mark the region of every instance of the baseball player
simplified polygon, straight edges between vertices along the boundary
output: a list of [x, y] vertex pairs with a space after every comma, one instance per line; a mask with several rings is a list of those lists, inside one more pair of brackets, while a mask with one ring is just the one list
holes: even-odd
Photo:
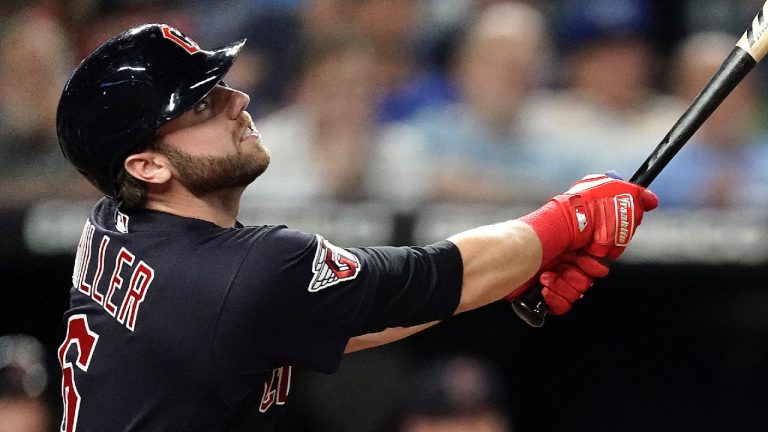
[[336, 369], [343, 353], [380, 345], [406, 336], [453, 315], [520, 293], [536, 278], [544, 284], [543, 296], [553, 314], [564, 314], [596, 278], [609, 272], [603, 258], [615, 259], [624, 251], [643, 215], [657, 206], [656, 196], [644, 188], [603, 175], [587, 177], [534, 212], [520, 218], [459, 233], [446, 240], [422, 247], [339, 247], [323, 237], [278, 226], [244, 226], [237, 221], [240, 193], [268, 167], [269, 155], [247, 111], [249, 96], [221, 82], [245, 41], [212, 51], [204, 50], [178, 30], [163, 24], [148, 24], [125, 31], [100, 46], [76, 68], [63, 91], [57, 112], [57, 131], [64, 156], [106, 196], [95, 205], [85, 223], [77, 250], [72, 280], [70, 308], [65, 315], [67, 334], [57, 353], [62, 367], [63, 431], [265, 431], [278, 420], [290, 395], [292, 366], [330, 373]]

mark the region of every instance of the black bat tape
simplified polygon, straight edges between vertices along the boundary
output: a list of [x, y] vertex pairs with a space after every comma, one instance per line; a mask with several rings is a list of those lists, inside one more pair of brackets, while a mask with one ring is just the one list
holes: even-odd
[[[766, 2], [750, 28], [731, 52], [719, 69], [645, 161], [628, 181], [647, 188], [703, 123], [765, 54], [767, 41], [760, 39], [768, 27], [764, 13], [768, 7], [768, 2]], [[512, 302], [512, 308], [523, 321], [534, 327], [542, 326], [548, 313], [548, 308], [541, 294], [542, 285], [537, 282]], [[748, 42], [748, 46], [743, 45]]]
[[664, 138], [630, 179], [630, 182], [648, 187], [662, 170], [721, 103], [756, 64], [756, 62], [749, 53], [740, 47], [736, 46], [700, 93], [696, 97], [684, 113], [673, 126]]

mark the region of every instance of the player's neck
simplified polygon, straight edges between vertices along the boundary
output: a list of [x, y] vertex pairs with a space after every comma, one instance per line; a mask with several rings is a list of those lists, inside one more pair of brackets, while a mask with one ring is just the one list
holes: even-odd
[[235, 190], [219, 191], [204, 195], [195, 195], [185, 191], [166, 192], [161, 194], [148, 193], [148, 198], [145, 207], [152, 210], [161, 211], [179, 216], [205, 220], [225, 228], [234, 227], [239, 210], [240, 198], [244, 189], [239, 188]]

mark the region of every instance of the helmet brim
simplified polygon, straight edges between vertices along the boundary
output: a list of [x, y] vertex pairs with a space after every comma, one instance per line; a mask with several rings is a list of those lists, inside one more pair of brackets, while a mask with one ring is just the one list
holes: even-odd
[[206, 56], [198, 63], [197, 67], [187, 71], [186, 79], [182, 80], [177, 89], [171, 94], [170, 98], [162, 109], [156, 125], [157, 128], [187, 111], [204, 98], [222, 79], [229, 71], [247, 39], [243, 39], [239, 41], [214, 51], [205, 52]]

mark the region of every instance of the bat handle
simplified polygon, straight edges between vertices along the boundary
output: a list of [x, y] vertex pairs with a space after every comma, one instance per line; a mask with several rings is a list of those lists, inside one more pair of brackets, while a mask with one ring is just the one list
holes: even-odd
[[524, 322], [533, 327], [542, 327], [549, 310], [545, 302], [541, 293], [543, 286], [537, 282], [528, 289], [522, 294], [511, 302], [511, 306], [514, 311]]

